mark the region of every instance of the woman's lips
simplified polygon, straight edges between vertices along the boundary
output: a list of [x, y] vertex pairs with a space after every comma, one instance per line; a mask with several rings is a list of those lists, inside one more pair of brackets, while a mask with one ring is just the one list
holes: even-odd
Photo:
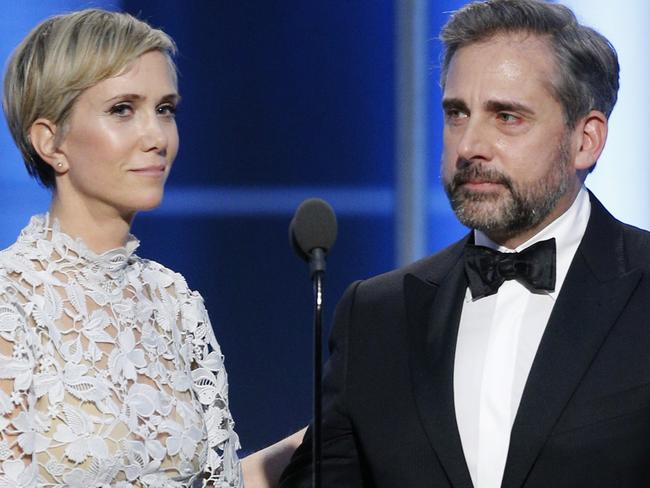
[[165, 171], [165, 166], [159, 165], [154, 165], [141, 168], [131, 169], [130, 171], [136, 174], [144, 176], [162, 176]]

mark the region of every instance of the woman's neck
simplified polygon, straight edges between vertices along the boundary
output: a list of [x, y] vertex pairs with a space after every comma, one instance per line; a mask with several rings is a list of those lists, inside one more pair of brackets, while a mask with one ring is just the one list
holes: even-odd
[[133, 215], [123, 216], [113, 208], [91, 209], [82, 205], [74, 205], [70, 202], [63, 202], [55, 192], [49, 210], [50, 217], [58, 220], [62, 231], [74, 238], [81, 238], [87, 247], [94, 252], [100, 254], [106, 251], [124, 246], [128, 238]]

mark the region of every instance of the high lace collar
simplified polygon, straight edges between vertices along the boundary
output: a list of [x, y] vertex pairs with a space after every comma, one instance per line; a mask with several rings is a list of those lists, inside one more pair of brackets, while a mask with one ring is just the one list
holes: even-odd
[[50, 217], [49, 213], [32, 216], [26, 227], [21, 232], [19, 241], [29, 243], [41, 240], [50, 241], [59, 254], [66, 256], [73, 255], [90, 266], [111, 274], [126, 269], [135, 251], [139, 246], [139, 240], [130, 233], [126, 243], [123, 247], [116, 248], [98, 254], [91, 250], [81, 238], [74, 238], [61, 230], [58, 219]]

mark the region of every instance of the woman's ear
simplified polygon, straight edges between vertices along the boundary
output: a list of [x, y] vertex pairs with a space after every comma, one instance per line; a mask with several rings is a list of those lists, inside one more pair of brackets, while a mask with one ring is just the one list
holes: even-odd
[[29, 134], [31, 143], [37, 153], [38, 153], [42, 160], [53, 168], [56, 174], [64, 174], [68, 169], [68, 163], [64, 154], [60, 151], [58, 142], [61, 136], [57, 131], [63, 130], [48, 119], [43, 118], [39, 118], [31, 125]]
[[608, 125], [606, 116], [602, 112], [593, 110], [578, 122], [576, 129], [578, 133], [579, 141], [579, 146], [574, 163], [577, 170], [588, 170], [595, 165], [604, 148], [608, 131]]

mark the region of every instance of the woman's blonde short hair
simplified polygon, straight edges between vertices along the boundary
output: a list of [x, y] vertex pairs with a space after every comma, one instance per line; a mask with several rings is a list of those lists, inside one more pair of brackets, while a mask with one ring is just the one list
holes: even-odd
[[32, 124], [39, 118], [46, 118], [61, 129], [56, 133], [59, 143], [65, 132], [65, 125], [76, 100], [83, 91], [101, 81], [118, 75], [132, 62], [145, 53], [154, 50], [161, 51], [169, 58], [171, 74], [176, 82], [176, 71], [172, 59], [176, 51], [173, 40], [161, 30], [156, 29], [126, 13], [112, 12], [99, 9], [89, 9], [50, 17], [35, 27], [13, 52], [5, 73], [4, 84], [3, 109], [12, 135], [22, 154], [28, 172], [44, 186], [50, 188], [55, 187], [55, 177], [53, 168], [42, 160], [31, 143], [29, 134]]

